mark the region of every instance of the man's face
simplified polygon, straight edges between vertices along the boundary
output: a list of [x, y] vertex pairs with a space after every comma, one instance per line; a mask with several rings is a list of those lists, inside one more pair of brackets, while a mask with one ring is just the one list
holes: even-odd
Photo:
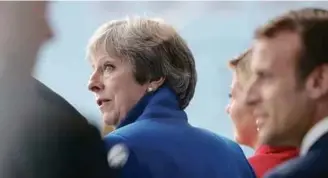
[[253, 50], [253, 57], [251, 63], [251, 68], [253, 75], [249, 86], [247, 90], [246, 103], [254, 106], [254, 116], [257, 122], [259, 130], [259, 139], [260, 143], [275, 145], [294, 145], [298, 146], [309, 127], [313, 108], [309, 99], [306, 94], [305, 89], [303, 84], [297, 80], [296, 64], [298, 55], [301, 49], [300, 40], [299, 35], [289, 32], [282, 32], [275, 37], [270, 39], [266, 38], [260, 39], [255, 42]]

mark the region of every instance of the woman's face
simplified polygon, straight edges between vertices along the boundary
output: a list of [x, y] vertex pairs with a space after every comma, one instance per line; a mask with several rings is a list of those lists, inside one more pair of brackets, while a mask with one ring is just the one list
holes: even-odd
[[92, 67], [93, 71], [91, 76], [90, 76], [88, 89], [95, 94], [95, 98], [100, 110], [101, 110], [104, 122], [108, 125], [117, 125], [126, 115], [139, 100], [143, 97], [147, 90], [148, 84], [141, 85], [136, 82], [133, 72], [133, 67], [128, 61], [121, 59], [115, 59], [108, 56], [105, 51], [100, 49], [93, 56], [91, 60]]
[[257, 135], [257, 131], [256, 122], [252, 114], [253, 110], [251, 107], [246, 105], [242, 100], [242, 92], [243, 92], [239, 82], [238, 81], [236, 76], [234, 76], [234, 78], [232, 82], [231, 91], [230, 102], [226, 109], [232, 120], [235, 127], [235, 139], [238, 143], [252, 147], [254, 147], [254, 143], [256, 143]]

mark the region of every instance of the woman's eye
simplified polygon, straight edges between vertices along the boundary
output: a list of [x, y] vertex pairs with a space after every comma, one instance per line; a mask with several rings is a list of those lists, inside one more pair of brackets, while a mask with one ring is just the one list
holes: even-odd
[[104, 71], [110, 72], [115, 69], [115, 66], [114, 66], [110, 64], [105, 64], [104, 67]]

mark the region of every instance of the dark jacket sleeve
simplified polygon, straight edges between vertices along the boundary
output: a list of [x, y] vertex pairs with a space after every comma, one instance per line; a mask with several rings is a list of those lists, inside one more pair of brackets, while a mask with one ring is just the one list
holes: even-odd
[[[107, 153], [99, 131], [93, 126], [88, 123], [86, 119], [65, 100], [38, 81], [33, 81], [37, 90], [25, 91], [30, 88], [24, 88], [20, 92], [26, 92], [25, 96], [30, 95], [35, 92], [37, 97], [30, 98], [28, 99], [11, 97], [10, 101], [5, 103], [1, 109], [2, 123], [1, 127], [0, 140], [0, 165], [0, 177], [9, 178], [111, 178], [107, 160]], [[5, 107], [10, 108], [15, 107], [17, 112], [6, 113]], [[28, 109], [21, 109], [24, 107], [31, 107]]]

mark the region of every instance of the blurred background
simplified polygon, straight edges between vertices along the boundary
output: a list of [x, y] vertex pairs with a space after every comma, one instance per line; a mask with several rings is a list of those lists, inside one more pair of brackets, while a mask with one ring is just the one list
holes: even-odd
[[[211, 1], [207, 2], [185, 1], [148, 2], [144, 1], [110, 1], [106, 2], [51, 2], [49, 17], [55, 33], [55, 38], [45, 46], [39, 56], [39, 61], [35, 71], [36, 77], [65, 98], [93, 123], [100, 127], [102, 125], [101, 116], [92, 93], [87, 90], [87, 82], [92, 70], [85, 56], [85, 51], [88, 40], [98, 26], [107, 21], [133, 15], [156, 17], [162, 18], [169, 23], [173, 24], [187, 41], [195, 56], [198, 73], [198, 81], [195, 96], [187, 110], [192, 125], [205, 128], [227, 137], [233, 139], [233, 129], [231, 121], [225, 111], [225, 107], [228, 102], [228, 95], [232, 75], [227, 65], [228, 60], [240, 54], [251, 44], [252, 34], [256, 27], [276, 15], [293, 8], [310, 7], [328, 7], [328, 2], [301, 1], [285, 2], [228, 2], [219, 2]], [[253, 153], [250, 149], [243, 147], [247, 157]]]

